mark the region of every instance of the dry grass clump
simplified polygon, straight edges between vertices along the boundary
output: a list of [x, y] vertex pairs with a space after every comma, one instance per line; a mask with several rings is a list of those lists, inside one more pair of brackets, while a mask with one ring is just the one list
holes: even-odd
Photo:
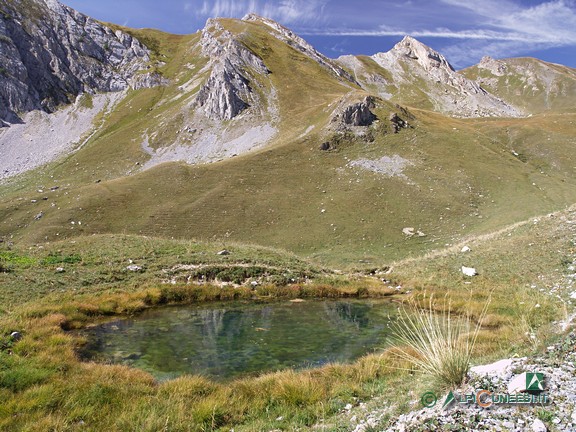
[[444, 387], [460, 386], [465, 379], [469, 369], [472, 356], [481, 326], [486, 314], [490, 300], [486, 302], [479, 316], [475, 322], [469, 312], [463, 317], [453, 315], [450, 302], [445, 299], [440, 312], [436, 312], [433, 296], [429, 296], [429, 308], [425, 309], [418, 308], [414, 302], [407, 307], [400, 308], [398, 321], [396, 325], [397, 337], [399, 346], [395, 352], [403, 359], [408, 361], [417, 369]]

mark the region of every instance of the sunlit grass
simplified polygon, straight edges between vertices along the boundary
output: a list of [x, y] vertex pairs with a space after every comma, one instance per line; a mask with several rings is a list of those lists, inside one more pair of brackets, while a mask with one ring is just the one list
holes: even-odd
[[429, 308], [422, 309], [413, 304], [407, 307], [401, 307], [398, 321], [395, 326], [399, 346], [395, 352], [402, 358], [410, 362], [417, 369], [425, 375], [444, 387], [452, 387], [461, 385], [466, 378], [478, 336], [489, 305], [489, 301], [485, 303], [479, 317], [474, 322], [470, 313], [463, 317], [453, 314], [450, 303], [446, 298], [440, 307], [441, 311], [437, 311], [438, 307], [433, 305], [433, 296], [429, 296]]

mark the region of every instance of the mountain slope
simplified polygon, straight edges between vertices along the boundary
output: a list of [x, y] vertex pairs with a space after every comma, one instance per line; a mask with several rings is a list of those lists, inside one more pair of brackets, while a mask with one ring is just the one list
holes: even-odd
[[574, 102], [576, 98], [576, 70], [561, 65], [544, 62], [536, 59], [524, 58], [497, 60], [485, 56], [478, 65], [464, 70], [462, 74], [467, 77], [478, 82], [492, 93], [529, 113], [542, 113], [546, 111], [574, 111]]
[[0, 124], [21, 122], [19, 114], [38, 109], [53, 112], [58, 106], [71, 103], [78, 94], [85, 93], [120, 91], [130, 86], [139, 87], [148, 85], [149, 76], [138, 76], [137, 72], [150, 60], [149, 51], [136, 39], [121, 31], [114, 31], [54, 0], [32, 1], [4, 0], [0, 6], [0, 45], [4, 54], [0, 57]]
[[[338, 63], [326, 58], [289, 30], [269, 20], [251, 15], [242, 20], [210, 19], [202, 32], [181, 37], [151, 30], [135, 30], [106, 25], [114, 35], [119, 30], [146, 45], [150, 59], [150, 74], [163, 77], [159, 86], [127, 89], [106, 105], [95, 94], [92, 108], [82, 106], [82, 96], [70, 116], [63, 110], [46, 116], [54, 120], [59, 113], [71, 119], [90, 109], [96, 119], [80, 142], [51, 164], [19, 176], [9, 177], [0, 186], [0, 237], [25, 244], [103, 233], [119, 233], [251, 243], [273, 246], [342, 266], [354, 266], [358, 261], [378, 263], [418, 254], [574, 203], [575, 197], [574, 114], [552, 112], [519, 119], [513, 108], [452, 69], [445, 58], [408, 37], [389, 54], [341, 59]], [[29, 121], [25, 134], [14, 125], [0, 132], [0, 146], [18, 156], [11, 137], [20, 136], [32, 143], [38, 140]], [[443, 115], [454, 107], [473, 118], [463, 119]]]
[[492, 117], [496, 116], [517, 117], [522, 115], [521, 111], [489, 93], [474, 81], [469, 79], [455, 71], [444, 56], [411, 37], [407, 36], [386, 53], [379, 53], [369, 57], [344, 56], [339, 58], [339, 62], [354, 71], [356, 78], [370, 91], [374, 91], [385, 97], [403, 104], [414, 105], [459, 117]]

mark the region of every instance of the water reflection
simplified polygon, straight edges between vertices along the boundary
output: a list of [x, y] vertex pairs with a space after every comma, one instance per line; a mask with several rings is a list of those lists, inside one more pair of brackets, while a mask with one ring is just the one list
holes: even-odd
[[230, 379], [241, 375], [288, 368], [299, 368], [323, 365], [330, 362], [348, 362], [385, 345], [390, 333], [390, 315], [395, 313], [395, 307], [387, 301], [361, 300], [332, 301], [327, 300], [298, 303], [239, 304], [233, 303], [200, 306], [170, 307], [147, 311], [136, 318], [114, 321], [82, 331], [88, 336], [89, 342], [81, 353], [84, 358], [129, 365], [147, 370], [161, 380], [188, 373], [205, 375], [220, 379]]

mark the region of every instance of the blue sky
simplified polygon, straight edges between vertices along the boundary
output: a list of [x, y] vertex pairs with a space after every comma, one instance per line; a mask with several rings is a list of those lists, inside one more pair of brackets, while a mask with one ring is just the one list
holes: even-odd
[[496, 58], [528, 56], [576, 67], [576, 0], [361, 0], [163, 0], [63, 0], [65, 4], [98, 19], [137, 28], [150, 27], [174, 33], [192, 33], [202, 28], [208, 17], [241, 17], [250, 11], [274, 19], [298, 33], [328, 57], [337, 57], [344, 54], [372, 54], [388, 50], [405, 35], [411, 35], [444, 54], [455, 67], [460, 68], [475, 64], [486, 54]]

